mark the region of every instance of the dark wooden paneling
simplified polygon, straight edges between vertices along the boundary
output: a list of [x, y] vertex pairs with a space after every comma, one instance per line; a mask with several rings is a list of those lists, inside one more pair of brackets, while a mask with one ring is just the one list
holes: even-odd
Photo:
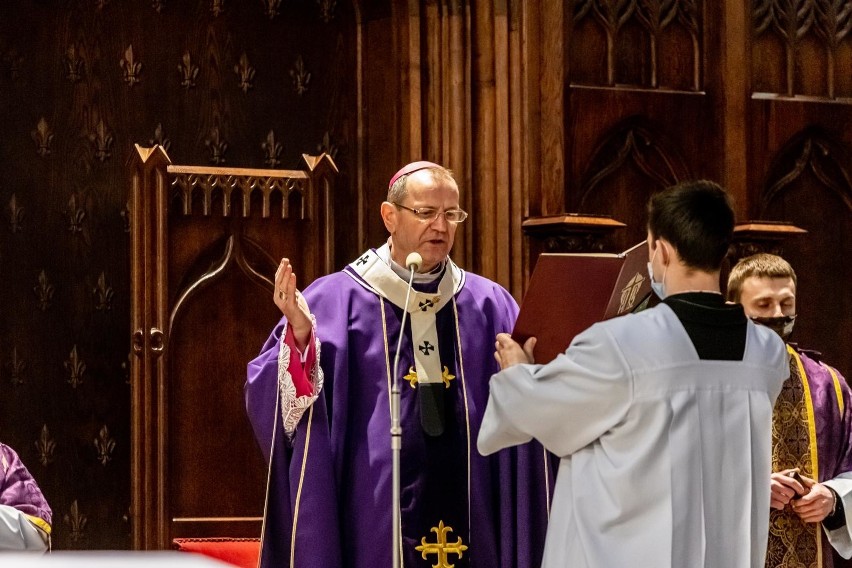
[[[306, 1], [290, 2], [187, 0], [146, 1], [72, 0], [67, 2], [21, 1], [0, 4], [0, 262], [0, 437], [18, 451], [41, 485], [54, 511], [54, 548], [126, 548], [131, 545], [129, 516], [131, 447], [129, 355], [130, 306], [128, 180], [125, 166], [134, 143], [162, 143], [177, 163], [281, 168], [298, 166], [300, 153], [330, 152], [341, 167], [334, 208], [342, 226], [358, 232], [354, 167], [357, 149], [355, 17], [352, 2]], [[333, 246], [345, 262], [361, 249], [351, 230], [341, 230]], [[243, 351], [235, 353], [230, 372], [245, 375], [236, 359], [245, 356], [238, 329], [222, 328], [220, 340], [231, 335]], [[249, 304], [274, 318], [274, 307], [253, 297]], [[235, 375], [229, 385], [239, 405], [243, 396], [233, 388], [243, 380]], [[279, 256], [287, 249], [281, 239], [270, 254]], [[130, 83], [129, 46], [137, 67]]]

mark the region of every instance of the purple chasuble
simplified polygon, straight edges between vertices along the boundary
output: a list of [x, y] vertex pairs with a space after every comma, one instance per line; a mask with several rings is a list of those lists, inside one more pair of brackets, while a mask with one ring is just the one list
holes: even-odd
[[[852, 406], [852, 393], [845, 379], [840, 373], [835, 371], [843, 400], [839, 404], [835, 382], [828, 369], [819, 362], [808, 356], [807, 351], [798, 351], [807, 377], [814, 411], [818, 454], [819, 482], [829, 480], [842, 473], [852, 471]], [[842, 403], [843, 412], [839, 411]]]
[[4, 444], [0, 443], [0, 504], [14, 507], [29, 517], [32, 522], [49, 534], [51, 532], [52, 512], [40, 489], [32, 476], [13, 449]]
[[[303, 416], [291, 440], [283, 435], [282, 419], [279, 414], [262, 566], [296, 568], [370, 568], [391, 566], [392, 457], [390, 443], [389, 381], [403, 311], [367, 288], [350, 267], [343, 271], [318, 279], [303, 292], [316, 319], [321, 348], [320, 363], [324, 373], [323, 393]], [[447, 561], [459, 568], [534, 568], [541, 563], [552, 474], [550, 458], [536, 442], [485, 457], [476, 452], [476, 441], [487, 400], [489, 377], [499, 369], [493, 356], [496, 333], [511, 331], [517, 314], [517, 304], [504, 288], [480, 276], [466, 272], [463, 286], [436, 316], [441, 362], [454, 377], [445, 392], [444, 433], [434, 438], [421, 428], [417, 390], [400, 378], [402, 439], [401, 470], [402, 567], [430, 567], [438, 563], [438, 550], [444, 542]], [[246, 388], [247, 410], [259, 443], [268, 460], [275, 405], [279, 343], [284, 322], [282, 318], [256, 359], [249, 364]], [[399, 375], [404, 375], [415, 365], [408, 323], [400, 354]], [[430, 292], [437, 288], [438, 281], [417, 289]]]
[[[843, 376], [835, 370], [838, 380], [836, 385], [828, 369], [814, 358], [817, 354], [797, 348], [808, 382], [812, 402], [817, 444], [818, 482], [824, 482], [832, 479], [843, 473], [852, 471], [852, 392]], [[822, 536], [823, 564], [822, 568], [830, 568], [834, 566], [852, 566], [852, 562], [843, 560], [835, 554], [823, 531], [819, 529]], [[842, 402], [839, 403], [837, 389], [839, 385]], [[839, 410], [842, 403], [843, 411]], [[834, 555], [835, 562], [831, 562]]]

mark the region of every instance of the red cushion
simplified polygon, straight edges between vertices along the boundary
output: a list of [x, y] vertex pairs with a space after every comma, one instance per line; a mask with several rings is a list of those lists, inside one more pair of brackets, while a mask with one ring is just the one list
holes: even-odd
[[242, 568], [256, 568], [258, 563], [260, 539], [252, 538], [177, 538], [172, 541], [178, 550], [198, 553], [227, 562]]

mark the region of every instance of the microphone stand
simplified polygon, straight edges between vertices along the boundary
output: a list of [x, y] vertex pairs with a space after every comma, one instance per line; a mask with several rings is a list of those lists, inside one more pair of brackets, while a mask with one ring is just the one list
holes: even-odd
[[419, 254], [416, 258], [411, 258], [417, 253], [412, 253], [406, 259], [407, 266], [410, 270], [410, 274], [394, 361], [391, 395], [391, 425], [392, 475], [392, 564], [393, 568], [400, 568], [400, 557], [402, 545], [400, 500], [401, 488], [400, 474], [401, 470], [400, 464], [402, 428], [400, 422], [400, 392], [398, 376], [398, 368], [402, 338], [404, 333], [408, 310], [408, 305], [413, 284], [414, 274], [422, 261]]

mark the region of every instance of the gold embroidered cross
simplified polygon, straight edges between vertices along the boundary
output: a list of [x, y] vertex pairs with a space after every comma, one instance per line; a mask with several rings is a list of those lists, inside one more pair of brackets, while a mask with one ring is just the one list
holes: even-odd
[[442, 380], [444, 383], [446, 388], [449, 388], [451, 380], [455, 379], [455, 375], [450, 374], [447, 366], [444, 366], [443, 369], [442, 376]]
[[417, 374], [414, 367], [410, 367], [408, 374], [402, 377], [409, 382], [411, 388], [415, 388], [416, 383], [417, 385], [418, 379]]
[[461, 560], [464, 551], [468, 549], [467, 545], [462, 544], [462, 540], [459, 536], [454, 544], [447, 541], [447, 533], [452, 532], [452, 527], [444, 525], [442, 519], [437, 527], [432, 527], [430, 531], [436, 533], [436, 542], [428, 543], [426, 537], [421, 537], [421, 545], [414, 549], [422, 553], [422, 559], [427, 559], [427, 555], [434, 554], [437, 556], [437, 563], [433, 564], [433, 568], [452, 568], [456, 565], [449, 563], [448, 554], [456, 554]]

